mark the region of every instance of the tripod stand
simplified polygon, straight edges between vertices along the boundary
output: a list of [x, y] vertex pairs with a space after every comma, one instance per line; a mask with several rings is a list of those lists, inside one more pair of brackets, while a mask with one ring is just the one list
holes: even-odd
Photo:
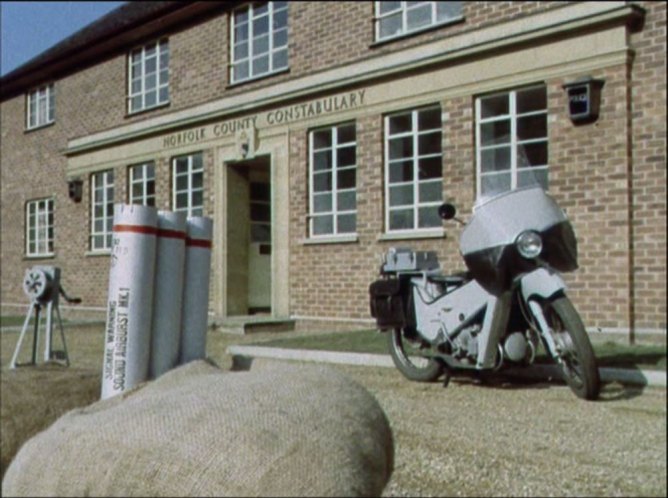
[[[60, 268], [48, 266], [37, 266], [26, 271], [23, 284], [23, 290], [30, 299], [31, 303], [16, 347], [10, 365], [11, 370], [19, 366], [37, 365], [37, 352], [40, 334], [41, 310], [46, 306], [45, 344], [43, 362], [54, 361], [63, 362], [66, 366], [70, 365], [65, 336], [59, 306], [59, 296], [62, 295], [67, 302], [74, 303], [82, 302], [80, 298], [68, 298], [60, 284]], [[33, 323], [34, 327], [31, 362], [17, 363], [18, 355], [34, 312]], [[52, 346], [53, 326], [53, 316], [54, 308], [58, 321], [63, 350], [54, 351]]]

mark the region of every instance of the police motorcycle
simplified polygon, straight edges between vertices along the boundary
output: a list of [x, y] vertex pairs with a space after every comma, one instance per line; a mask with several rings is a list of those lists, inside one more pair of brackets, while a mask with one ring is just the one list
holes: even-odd
[[577, 245], [574, 231], [564, 212], [536, 181], [533, 185], [479, 199], [474, 206], [472, 216], [467, 224], [457, 218], [455, 206], [446, 202], [439, 207], [439, 215], [445, 220], [453, 219], [465, 225], [460, 237], [460, 252], [469, 271], [447, 276], [440, 271], [436, 253], [431, 251], [413, 251], [408, 248], [390, 248], [384, 256], [379, 278], [369, 287], [371, 312], [380, 330], [387, 333], [389, 351], [398, 370], [409, 380], [429, 382], [444, 374], [446, 387], [453, 371], [469, 370], [483, 376], [507, 366], [527, 366], [533, 363], [541, 346], [560, 368], [565, 382], [578, 397], [592, 401], [599, 396], [600, 382], [596, 359], [582, 320], [566, 294], [566, 285], [558, 273], [577, 270]]

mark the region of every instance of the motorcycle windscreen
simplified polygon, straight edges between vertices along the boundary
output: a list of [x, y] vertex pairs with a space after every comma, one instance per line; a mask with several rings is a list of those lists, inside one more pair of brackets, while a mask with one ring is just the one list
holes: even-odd
[[516, 237], [525, 230], [537, 231], [543, 239], [543, 250], [539, 256], [551, 266], [560, 271], [571, 271], [577, 268], [577, 243], [572, 227], [565, 214], [552, 198], [540, 187], [531, 187], [506, 192], [484, 201], [474, 208], [473, 217], [462, 233], [460, 241], [460, 250], [473, 277], [489, 292], [497, 294], [509, 288], [513, 280], [518, 274], [535, 269], [536, 262], [521, 257], [515, 246]]

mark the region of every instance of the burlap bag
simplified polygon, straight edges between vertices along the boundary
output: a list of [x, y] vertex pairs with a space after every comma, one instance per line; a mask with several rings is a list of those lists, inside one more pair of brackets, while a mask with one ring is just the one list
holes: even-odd
[[176, 369], [129, 392], [67, 413], [23, 446], [8, 469], [2, 484], [2, 496], [376, 496], [381, 493], [391, 474], [393, 462], [393, 444], [388, 421], [376, 400], [361, 386], [331, 368], [317, 365], [270, 362], [255, 364], [250, 372], [224, 372], [203, 361], [196, 361]]

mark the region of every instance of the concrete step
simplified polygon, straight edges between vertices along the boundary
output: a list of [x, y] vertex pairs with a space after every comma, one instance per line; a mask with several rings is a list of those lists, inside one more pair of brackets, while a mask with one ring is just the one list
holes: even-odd
[[295, 320], [287, 318], [274, 317], [270, 315], [250, 315], [248, 316], [239, 316], [227, 317], [218, 324], [217, 329], [223, 333], [230, 334], [244, 335], [253, 333], [270, 332], [288, 332], [294, 330], [295, 326]]

